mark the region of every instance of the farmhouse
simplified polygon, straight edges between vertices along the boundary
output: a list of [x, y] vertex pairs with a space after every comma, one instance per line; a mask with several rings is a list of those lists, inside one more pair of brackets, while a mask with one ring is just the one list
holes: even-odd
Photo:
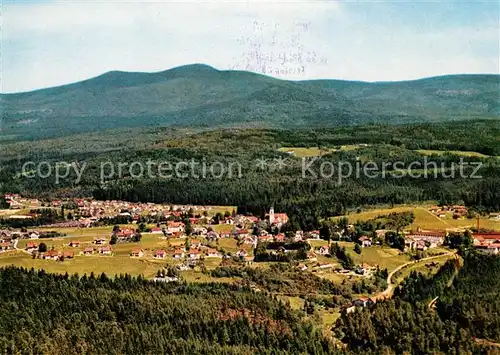
[[110, 246], [107, 246], [99, 248], [99, 253], [102, 255], [110, 255], [112, 254], [112, 250]]
[[488, 233], [474, 233], [472, 236], [474, 243], [476, 244], [487, 243], [485, 244], [500, 242], [500, 232], [490, 232]]
[[242, 249], [241, 249], [236, 252], [236, 256], [241, 257], [246, 257], [248, 256], [248, 252], [246, 250]]
[[295, 234], [294, 241], [297, 242], [302, 241], [304, 236], [304, 234], [302, 230], [297, 230]]
[[64, 251], [63, 256], [65, 259], [70, 259], [74, 258], [74, 252], [65, 252]]
[[276, 242], [284, 242], [286, 238], [284, 233], [280, 233], [276, 235], [274, 239], [275, 239]]
[[422, 245], [425, 245], [425, 249], [427, 248], [431, 248], [439, 246], [443, 244], [447, 233], [444, 231], [423, 231], [419, 230], [419, 231], [408, 234], [405, 238], [405, 246], [410, 249], [418, 249], [422, 250]]
[[260, 235], [258, 238], [259, 241], [262, 242], [269, 242], [273, 241], [273, 237], [269, 235]]
[[36, 243], [32, 242], [28, 242], [26, 246], [25, 250], [30, 253], [34, 252], [38, 250], [38, 245]]
[[84, 249], [83, 254], [86, 255], [92, 255], [94, 253], [94, 249], [92, 247], [88, 247]]
[[198, 239], [192, 239], [190, 244], [191, 248], [200, 248], [202, 244], [200, 240]]
[[309, 238], [314, 239], [320, 239], [320, 234], [319, 230], [314, 230], [309, 233]]
[[96, 245], [102, 245], [106, 244], [106, 239], [104, 238], [98, 238], [94, 239], [93, 243]]
[[473, 238], [474, 246], [476, 250], [482, 253], [488, 254], [492, 254], [497, 255], [500, 251], [500, 233], [496, 232], [492, 232], [488, 233], [474, 233]]
[[218, 249], [212, 248], [208, 248], [206, 252], [206, 256], [209, 257], [215, 257], [220, 258], [221, 256], [220, 252], [219, 254], [217, 250]]
[[180, 232], [184, 232], [185, 228], [185, 226], [183, 222], [179, 222], [169, 221], [167, 224], [166, 232], [167, 234], [171, 234]]
[[361, 297], [361, 298], [354, 300], [352, 305], [358, 307], [365, 307], [370, 306], [376, 303], [376, 299], [375, 298]]
[[311, 261], [315, 261], [317, 260], [317, 256], [315, 252], [311, 250], [307, 253], [307, 259]]
[[200, 257], [200, 250], [191, 248], [188, 252], [188, 257], [191, 259], [199, 259]]
[[236, 235], [239, 237], [243, 237], [244, 238], [249, 236], [250, 234], [248, 230], [246, 229], [240, 229], [236, 231]]
[[361, 247], [370, 247], [372, 244], [372, 240], [371, 238], [366, 236], [363, 236], [359, 238], [359, 241], [361, 245]]
[[69, 244], [70, 247], [78, 247], [80, 246], [80, 242], [78, 241], [71, 241]]
[[120, 241], [125, 241], [129, 240], [135, 235], [135, 231], [131, 229], [122, 229], [124, 230], [120, 230], [116, 233], [115, 234], [119, 242]]
[[144, 253], [142, 249], [135, 249], [131, 251], [130, 256], [133, 257], [143, 257], [144, 255]]
[[184, 250], [180, 249], [176, 249], [173, 254], [173, 258], [176, 259], [180, 259], [184, 258], [185, 255]]
[[329, 255], [329, 247], [328, 245], [324, 245], [320, 247], [318, 251], [318, 254], [323, 255]]
[[160, 249], [161, 250], [156, 250], [153, 257], [156, 259], [164, 259], [166, 257], [166, 253], [165, 251]]
[[151, 229], [151, 234], [163, 234], [163, 232], [162, 228], [158, 227], [154, 227], [152, 228]]
[[42, 255], [42, 258], [46, 260], [58, 260], [59, 258], [59, 252], [58, 252], [55, 250], [52, 250], [48, 251]]
[[35, 231], [33, 231], [29, 233], [29, 238], [32, 239], [39, 239], [40, 235], [39, 232]]
[[9, 243], [7, 242], [3, 242], [1, 243], [0, 244], [0, 251], [5, 251], [9, 249]]
[[489, 244], [478, 244], [474, 245], [475, 249], [480, 252], [485, 254], [489, 254], [496, 255], [500, 252], [500, 243], [493, 243]]
[[246, 244], [256, 244], [256, 239], [252, 236], [246, 236], [245, 238], [244, 236], [243, 243]]

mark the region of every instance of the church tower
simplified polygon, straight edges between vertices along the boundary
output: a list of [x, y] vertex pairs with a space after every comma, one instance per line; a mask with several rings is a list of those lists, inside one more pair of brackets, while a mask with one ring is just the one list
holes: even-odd
[[270, 224], [273, 224], [275, 220], [274, 212], [274, 208], [272, 206], [269, 211], [269, 220]]

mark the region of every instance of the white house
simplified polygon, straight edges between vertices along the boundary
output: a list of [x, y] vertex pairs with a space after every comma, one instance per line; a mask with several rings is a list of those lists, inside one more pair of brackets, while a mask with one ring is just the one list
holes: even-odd
[[320, 247], [318, 251], [318, 254], [323, 255], [328, 255], [329, 253], [329, 247], [328, 245], [324, 245]]
[[372, 240], [371, 238], [366, 236], [363, 236], [359, 238], [359, 241], [361, 245], [361, 247], [368, 247], [372, 246]]

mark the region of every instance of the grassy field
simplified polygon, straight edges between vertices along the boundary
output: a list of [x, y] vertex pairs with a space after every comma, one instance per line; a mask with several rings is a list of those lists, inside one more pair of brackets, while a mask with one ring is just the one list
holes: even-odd
[[339, 149], [331, 148], [321, 149], [317, 147], [308, 147], [310, 148], [302, 147], [283, 147], [278, 150], [284, 152], [293, 152], [295, 157], [301, 158], [304, 157], [316, 157], [325, 155], [333, 152], [340, 151], [348, 151], [357, 149], [361, 147], [361, 145], [342, 145]]
[[[425, 275], [432, 275], [436, 273], [442, 265], [446, 263], [447, 260], [453, 259], [453, 255], [443, 255], [442, 257], [436, 258], [428, 262], [424, 262], [413, 264], [409, 266], [404, 268], [393, 278], [393, 282], [397, 284], [399, 283], [413, 271], [419, 272]], [[431, 256], [430, 254], [427, 256]]]
[[153, 277], [165, 262], [159, 261], [133, 259], [127, 256], [78, 256], [71, 260], [67, 259], [63, 262], [59, 262], [51, 260], [32, 259], [31, 256], [23, 252], [17, 252], [13, 251], [0, 256], [0, 267], [12, 265], [28, 268], [43, 269], [48, 272], [57, 273], [65, 273], [72, 274], [77, 273], [81, 275], [85, 274], [89, 275], [92, 271], [96, 274], [105, 273], [110, 276], [127, 273], [134, 276], [143, 275], [146, 277]]
[[416, 152], [420, 153], [420, 154], [429, 156], [434, 155], [443, 155], [447, 154], [454, 155], [469, 157], [476, 157], [485, 158], [489, 157], [488, 155], [484, 155], [484, 154], [472, 151], [451, 151], [431, 150], [416, 150]]
[[[361, 254], [354, 252], [354, 242], [332, 242], [330, 243], [337, 243], [341, 246], [345, 247], [347, 252], [351, 255], [356, 264], [367, 264], [373, 266], [379, 265], [382, 268], [386, 268], [391, 270], [409, 261], [409, 257], [403, 253], [396, 249], [387, 247], [375, 246], [363, 248]], [[328, 244], [323, 240], [310, 240], [311, 245], [315, 248]], [[328, 258], [329, 262], [336, 264], [336, 259], [332, 258]], [[320, 256], [318, 256], [318, 262], [319, 261]], [[335, 281], [334, 277], [333, 281]]]
[[[413, 211], [415, 215], [415, 221], [407, 229], [415, 229], [419, 227], [423, 229], [436, 229], [440, 230], [451, 229], [460, 229], [476, 227], [476, 219], [453, 219], [449, 213], [446, 218], [441, 218], [431, 213], [427, 208], [431, 206], [397, 206], [399, 207], [376, 209], [346, 215], [350, 223], [372, 219], [382, 215], [386, 215], [395, 212]], [[500, 230], [500, 221], [488, 219], [489, 218], [480, 218], [480, 227], [495, 230]], [[342, 217], [334, 217], [333, 220], [337, 220]]]
[[[45, 231], [57, 231], [67, 236], [55, 238], [43, 238], [36, 240], [21, 239], [18, 244], [18, 249], [24, 249], [28, 242], [45, 243], [49, 250], [54, 249], [60, 252], [71, 251], [75, 253], [75, 258], [61, 262], [49, 260], [32, 259], [27, 253], [21, 252], [0, 253], [0, 266], [13, 265], [37, 269], [42, 268], [50, 272], [59, 273], [70, 273], [87, 274], [91, 272], [100, 273], [104, 272], [110, 276], [122, 273], [128, 273], [132, 275], [143, 275], [147, 277], [153, 277], [161, 266], [180, 263], [169, 255], [164, 259], [158, 260], [153, 258], [155, 250], [162, 249], [171, 251], [177, 247], [185, 247], [186, 238], [174, 239], [167, 240], [162, 234], [154, 234], [144, 233], [140, 242], [120, 243], [111, 246], [113, 251], [113, 256], [92, 255], [88, 256], [80, 255], [86, 247], [92, 246], [97, 249], [99, 245], [92, 244], [96, 237], [103, 237], [109, 242], [113, 226], [92, 228], [49, 228]], [[233, 253], [242, 248], [251, 252], [251, 246], [247, 245], [237, 246], [237, 241], [232, 238], [219, 239], [218, 243], [212, 243], [212, 246]], [[212, 278], [206, 275], [202, 274], [200, 270], [182, 272], [186, 279], [201, 281], [205, 280], [223, 282], [228, 282], [228, 280]], [[205, 258], [204, 263], [207, 269], [213, 269], [220, 265], [221, 258]], [[142, 249], [145, 255], [140, 258], [130, 258], [130, 252], [137, 249]], [[81, 244], [77, 247], [69, 247], [70, 241], [77, 241]], [[208, 245], [207, 241], [200, 237], [194, 237], [190, 239], [200, 239], [204, 245]], [[125, 225], [121, 227], [136, 228], [135, 225]]]

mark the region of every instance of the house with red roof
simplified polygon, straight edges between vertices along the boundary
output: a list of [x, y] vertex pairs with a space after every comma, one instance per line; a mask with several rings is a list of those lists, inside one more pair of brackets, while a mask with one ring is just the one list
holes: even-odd
[[324, 245], [322, 246], [318, 249], [317, 253], [321, 255], [329, 255], [330, 251], [329, 253], [329, 247], [328, 245]]
[[34, 252], [38, 250], [38, 244], [34, 242], [28, 242], [26, 245], [25, 250], [30, 253]]
[[160, 249], [158, 250], [156, 250], [153, 257], [156, 259], [164, 259], [166, 256], [166, 252], [164, 250]]
[[284, 242], [286, 238], [285, 234], [284, 233], [281, 233], [277, 234], [274, 238], [276, 242]]
[[476, 250], [482, 253], [486, 254], [490, 254], [495, 255], [499, 254], [500, 250], [500, 243], [485, 243], [483, 244], [475, 244], [474, 246]]
[[188, 252], [188, 257], [191, 259], [199, 259], [201, 255], [201, 253], [199, 249], [190, 248]]
[[183, 222], [179, 222], [169, 221], [167, 224], [166, 233], [169, 234], [177, 233], [186, 231], [185, 230], [185, 225]]
[[241, 257], [246, 257], [248, 256], [248, 252], [246, 250], [242, 249], [241, 249], [236, 252], [236, 256]]
[[58, 260], [59, 258], [59, 252], [55, 250], [50, 250], [46, 252], [42, 255], [42, 257], [43, 259], [48, 260]]
[[176, 249], [173, 254], [173, 258], [176, 259], [180, 259], [184, 258], [185, 254], [184, 250], [180, 249]]
[[96, 245], [102, 245], [106, 244], [106, 239], [101, 237], [99, 238], [94, 239], [93, 243]]
[[202, 244], [201, 241], [202, 240], [196, 239], [192, 239], [190, 243], [191, 248], [200, 248]]
[[74, 252], [63, 252], [63, 257], [66, 259], [73, 259], [74, 257]]
[[99, 254], [104, 255], [112, 255], [112, 248], [110, 246], [107, 246], [99, 248]]
[[208, 248], [205, 253], [207, 257], [214, 257], [219, 258], [223, 256], [216, 250], [218, 249], [212, 248]]
[[130, 256], [133, 257], [143, 257], [144, 255], [144, 251], [141, 249], [135, 249], [131, 251]]
[[83, 252], [84, 255], [92, 255], [94, 252], [94, 248], [90, 247], [86, 247]]

